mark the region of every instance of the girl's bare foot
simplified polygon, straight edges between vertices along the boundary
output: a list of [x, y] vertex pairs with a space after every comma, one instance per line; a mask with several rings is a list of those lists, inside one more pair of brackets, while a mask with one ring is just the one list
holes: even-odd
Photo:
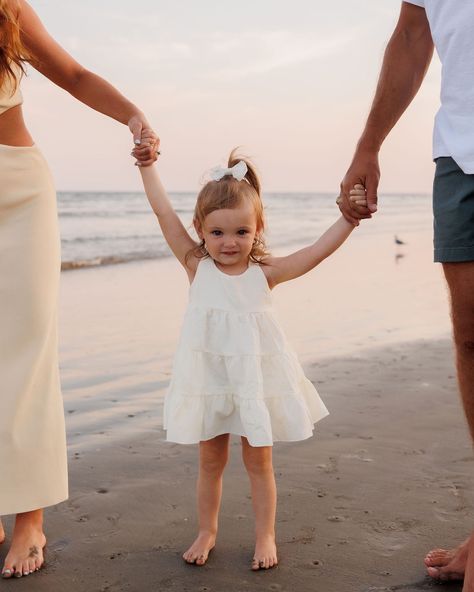
[[275, 537], [272, 535], [268, 535], [263, 537], [257, 537], [254, 557], [252, 561], [252, 570], [257, 571], [263, 569], [269, 569], [278, 565], [277, 552], [275, 541]]
[[188, 563], [203, 566], [207, 561], [210, 551], [215, 547], [216, 535], [205, 531], [199, 533], [197, 538], [188, 550], [183, 555], [183, 559]]
[[468, 550], [470, 539], [467, 539], [457, 548], [449, 550], [439, 549], [435, 549], [429, 552], [425, 558], [424, 562], [427, 567], [427, 571], [429, 576], [435, 579], [444, 580], [462, 580], [464, 577], [468, 555]]
[[6, 557], [2, 573], [3, 578], [20, 577], [25, 576], [39, 570], [42, 566], [44, 562], [43, 550], [46, 544], [46, 538], [43, 532], [42, 525], [42, 510], [30, 512], [17, 515], [13, 535], [11, 547]]
[[462, 592], [474, 592], [474, 537], [471, 535], [468, 546], [468, 557], [466, 563], [464, 578], [464, 582]]

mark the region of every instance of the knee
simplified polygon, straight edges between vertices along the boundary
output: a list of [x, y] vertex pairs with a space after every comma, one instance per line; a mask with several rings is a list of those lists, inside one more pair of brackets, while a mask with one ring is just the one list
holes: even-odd
[[465, 320], [454, 323], [454, 337], [457, 350], [459, 354], [471, 357], [474, 357], [474, 321], [468, 322]]
[[271, 455], [265, 454], [253, 453], [248, 454], [244, 454], [244, 462], [246, 469], [249, 474], [256, 475], [261, 475], [266, 474], [273, 473], [273, 465]]
[[456, 346], [459, 353], [464, 356], [473, 357], [474, 359], [474, 336], [470, 339], [456, 339]]
[[200, 470], [208, 475], [217, 476], [222, 475], [228, 460], [228, 452], [220, 453], [212, 454], [208, 454], [201, 456], [200, 463]]

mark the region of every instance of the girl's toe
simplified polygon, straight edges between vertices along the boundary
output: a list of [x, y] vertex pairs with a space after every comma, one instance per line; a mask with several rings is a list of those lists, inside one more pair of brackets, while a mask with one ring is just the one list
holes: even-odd
[[206, 561], [206, 557], [205, 555], [201, 555], [197, 557], [195, 563], [198, 565], [204, 565]]

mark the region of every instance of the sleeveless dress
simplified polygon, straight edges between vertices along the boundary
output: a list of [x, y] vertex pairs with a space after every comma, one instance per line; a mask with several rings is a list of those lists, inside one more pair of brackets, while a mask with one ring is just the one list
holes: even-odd
[[240, 275], [229, 275], [219, 270], [212, 258], [206, 258], [199, 262], [195, 277], [190, 287], [189, 301], [176, 354], [171, 382], [165, 399], [164, 422], [168, 441], [186, 444], [195, 443], [228, 433], [245, 436], [252, 446], [270, 446], [276, 441], [294, 441], [306, 439], [312, 435], [314, 424], [329, 413], [312, 383], [306, 378], [294, 352], [289, 345], [276, 319], [272, 304], [272, 294], [260, 265], [251, 263], [246, 271]]
[[[14, 514], [33, 510], [56, 504], [68, 497], [66, 445], [63, 406], [59, 381], [57, 346], [57, 307], [60, 266], [60, 251], [55, 188], [47, 163], [37, 147], [15, 147], [0, 144], [0, 433], [0, 515]], [[17, 88], [16, 93], [8, 79], [0, 89], [0, 114], [22, 103], [21, 91]]]

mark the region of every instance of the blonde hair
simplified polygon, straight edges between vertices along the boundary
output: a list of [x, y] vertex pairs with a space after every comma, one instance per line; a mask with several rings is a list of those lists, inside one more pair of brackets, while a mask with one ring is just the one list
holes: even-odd
[[25, 72], [24, 61], [29, 59], [29, 53], [25, 47], [21, 39], [21, 31], [19, 21], [19, 8], [16, 0], [0, 0], [0, 88], [8, 78], [13, 82], [13, 93], [16, 89], [20, 78]]
[[[269, 254], [267, 250], [263, 233], [265, 228], [264, 208], [261, 196], [261, 187], [259, 178], [255, 168], [248, 158], [239, 156], [235, 148], [229, 156], [227, 165], [230, 169], [240, 161], [244, 161], [247, 166], [247, 172], [243, 180], [239, 181], [231, 175], [227, 175], [217, 182], [213, 180], [206, 183], [198, 195], [194, 213], [194, 223], [202, 227], [206, 217], [214, 211], [222, 209], [233, 209], [239, 207], [243, 202], [251, 203], [255, 212], [257, 224], [257, 233], [250, 254], [250, 259], [257, 263], [262, 263], [264, 258]], [[193, 254], [196, 258], [205, 258], [209, 256], [204, 243], [202, 239], [199, 245], [187, 253], [186, 260]]]

